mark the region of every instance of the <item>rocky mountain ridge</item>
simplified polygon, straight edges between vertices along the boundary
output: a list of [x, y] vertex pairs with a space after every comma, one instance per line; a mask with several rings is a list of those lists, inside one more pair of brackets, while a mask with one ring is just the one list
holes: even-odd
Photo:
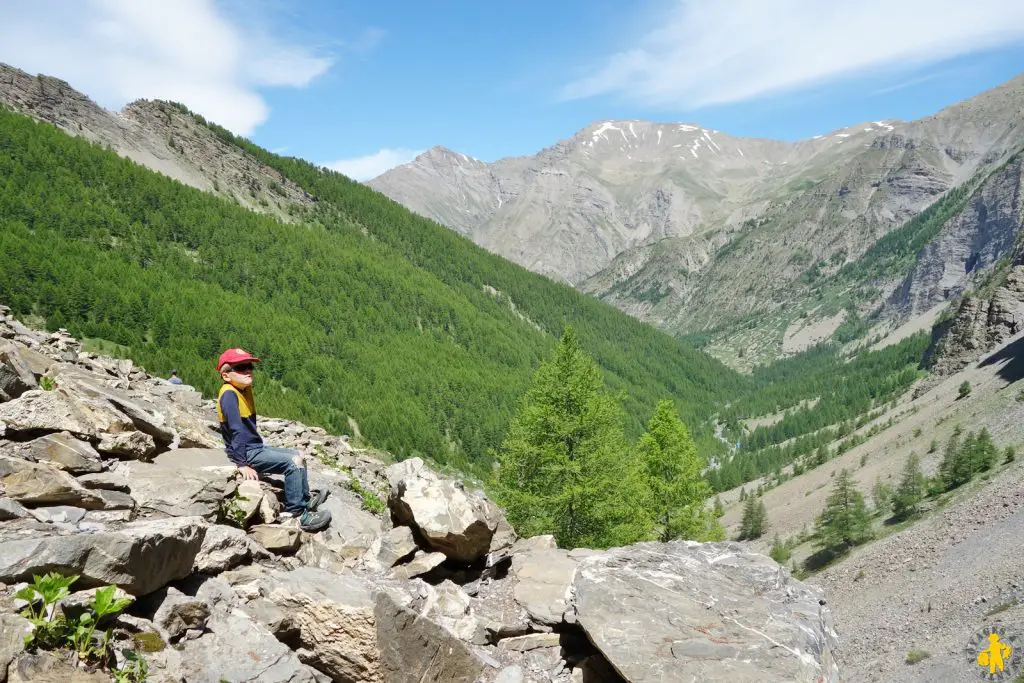
[[[438, 148], [371, 181], [370, 185], [414, 210], [449, 226], [480, 244], [527, 267], [567, 281], [644, 320], [674, 332], [735, 332], [737, 323], [752, 316], [766, 318], [754, 326], [769, 337], [770, 356], [779, 355], [786, 325], [785, 312], [814, 301], [809, 277], [856, 261], [880, 238], [914, 217], [950, 190], [999, 165], [1024, 144], [1024, 75], [919, 121], [872, 121], [796, 143], [739, 139], [695, 125], [620, 121], [599, 122], [534, 156], [502, 159], [490, 165]], [[724, 350], [716, 355], [734, 362]], [[898, 281], [882, 291], [886, 297]]]
[[0, 105], [54, 125], [72, 135], [83, 137], [112, 149], [121, 155], [192, 187], [225, 196], [253, 210], [272, 213], [288, 220], [293, 207], [309, 206], [314, 201], [307, 193], [276, 171], [261, 164], [236, 146], [227, 143], [176, 105], [164, 102], [141, 100], [130, 103], [118, 113], [104, 109], [62, 80], [46, 75], [33, 76], [12, 66], [0, 62]]
[[[552, 537], [518, 539], [499, 509], [481, 492], [432, 472], [418, 457], [389, 466], [323, 430], [263, 417], [260, 426], [269, 444], [297, 448], [306, 458], [311, 486], [330, 489], [331, 528], [312, 535], [278, 519], [280, 481], [241, 482], [219, 444], [213, 404], [191, 389], [153, 378], [135, 364], [86, 352], [65, 332], [35, 332], [0, 310], [0, 655], [0, 681], [104, 681], [109, 675], [78, 664], [66, 650], [27, 652], [22, 639], [32, 626], [19, 615], [26, 603], [13, 596], [26, 581], [51, 570], [81, 578], [57, 608], [67, 616], [91, 597], [87, 590], [112, 583], [132, 605], [109, 622], [119, 666], [128, 662], [123, 653], [143, 647], [152, 682], [455, 681], [516, 682], [724, 680], [733, 681], [838, 681], [837, 642], [821, 592], [792, 579], [783, 567], [734, 543], [647, 543], [604, 551], [558, 549]], [[371, 511], [377, 495], [388, 499], [382, 515]]]

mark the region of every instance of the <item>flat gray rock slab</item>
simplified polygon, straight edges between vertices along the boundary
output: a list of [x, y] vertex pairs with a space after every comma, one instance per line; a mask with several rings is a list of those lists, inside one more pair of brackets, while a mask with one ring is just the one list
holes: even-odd
[[194, 517], [154, 520], [130, 523], [115, 531], [42, 536], [0, 542], [0, 582], [9, 583], [31, 580], [33, 574], [43, 574], [49, 571], [80, 575], [80, 587], [94, 587], [114, 583], [133, 595], [144, 595], [191, 573], [195, 557], [200, 549], [207, 526], [201, 519]]
[[635, 683], [659, 683], [705, 681], [764, 683], [790, 681], [839, 682], [838, 668], [831, 655], [837, 643], [826, 607], [819, 604], [821, 590], [794, 580], [770, 558], [746, 551], [738, 543], [644, 543], [582, 558], [574, 583], [576, 616], [592, 642], [623, 677]]
[[511, 568], [517, 582], [513, 593], [517, 602], [525, 608], [533, 620], [543, 624], [554, 625], [562, 622], [564, 613], [570, 606], [572, 585], [578, 566], [577, 561], [571, 558], [566, 551], [557, 549], [540, 549], [514, 554]]

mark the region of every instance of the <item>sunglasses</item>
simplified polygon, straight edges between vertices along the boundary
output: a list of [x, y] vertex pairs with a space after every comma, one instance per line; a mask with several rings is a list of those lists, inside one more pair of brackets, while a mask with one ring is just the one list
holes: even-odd
[[250, 373], [253, 369], [253, 363], [245, 363], [241, 364], [232, 366], [231, 371], [241, 373]]

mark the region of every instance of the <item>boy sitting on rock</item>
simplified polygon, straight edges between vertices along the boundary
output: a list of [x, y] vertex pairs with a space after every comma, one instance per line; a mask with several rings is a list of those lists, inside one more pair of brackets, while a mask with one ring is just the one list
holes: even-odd
[[253, 391], [253, 364], [260, 361], [241, 348], [231, 348], [221, 354], [217, 366], [224, 383], [219, 392], [217, 407], [219, 420], [227, 454], [245, 480], [258, 480], [258, 474], [284, 474], [285, 511], [279, 517], [286, 518], [298, 517], [300, 529], [310, 532], [320, 531], [328, 526], [331, 521], [330, 510], [318, 510], [319, 505], [330, 495], [327, 489], [310, 492], [304, 458], [297, 450], [267, 447], [258, 433]]

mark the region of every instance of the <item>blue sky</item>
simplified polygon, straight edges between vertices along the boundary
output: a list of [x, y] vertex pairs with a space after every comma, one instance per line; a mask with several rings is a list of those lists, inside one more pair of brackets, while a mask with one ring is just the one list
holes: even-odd
[[110, 109], [140, 97], [174, 99], [275, 151], [305, 158], [366, 179], [436, 144], [485, 160], [534, 153], [597, 120], [617, 118], [697, 122], [735, 135], [798, 139], [867, 120], [920, 117], [1005, 81], [1024, 70], [1024, 3], [1020, 0], [864, 0], [857, 3], [824, 3], [819, 0], [661, 0], [499, 3], [474, 0], [376, 2], [339, 0], [178, 0], [172, 4], [130, 0], [39, 0], [0, 4], [0, 59], [26, 70], [60, 76]]

